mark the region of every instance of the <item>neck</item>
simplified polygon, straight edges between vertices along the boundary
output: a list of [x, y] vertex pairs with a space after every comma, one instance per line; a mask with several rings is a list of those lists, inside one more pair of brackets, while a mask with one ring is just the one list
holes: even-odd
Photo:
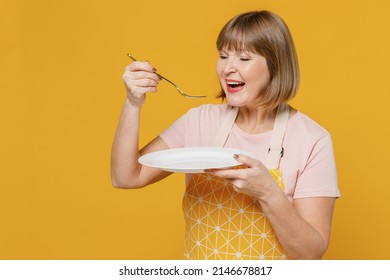
[[262, 107], [255, 108], [241, 107], [237, 118], [236, 123], [241, 129], [248, 133], [257, 134], [268, 131], [273, 129], [273, 126], [276, 115], [277, 109], [269, 110], [271, 109], [266, 109]]

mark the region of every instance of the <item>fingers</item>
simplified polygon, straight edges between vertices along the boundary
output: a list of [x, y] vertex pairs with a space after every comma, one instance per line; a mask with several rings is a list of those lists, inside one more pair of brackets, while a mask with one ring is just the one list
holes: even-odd
[[[162, 80], [160, 78], [156, 73], [152, 73], [145, 71], [137, 71], [135, 72], [130, 72], [129, 74], [131, 78], [132, 79], [137, 80], [141, 80], [145, 79], [154, 81], [157, 83]], [[126, 75], [125, 77], [127, 77]]]
[[145, 99], [146, 93], [151, 92], [157, 92], [157, 88], [158, 84], [161, 79], [156, 73], [156, 70], [150, 63], [146, 62], [136, 61], [126, 66], [122, 78], [125, 84], [127, 93], [128, 99], [132, 104], [137, 106], [142, 105]]
[[142, 71], [151, 72], [155, 72], [157, 71], [149, 62], [145, 61], [146, 62], [140, 61], [136, 61], [130, 64], [125, 67], [125, 71]]
[[255, 159], [245, 155], [237, 154], [235, 156], [234, 154], [234, 159], [241, 163], [245, 164], [246, 165], [250, 168], [258, 167], [259, 166], [263, 164], [259, 161]]
[[243, 172], [243, 169], [212, 169], [205, 171], [215, 176], [227, 179], [245, 179], [246, 175], [245, 176], [245, 172]]
[[157, 86], [159, 81], [157, 81], [146, 74], [136, 73], [137, 74], [133, 74], [132, 77], [130, 77], [124, 76], [123, 78], [125, 83], [129, 85], [141, 87], [155, 87]]
[[245, 155], [234, 155], [234, 159], [239, 162], [247, 166], [249, 168], [243, 169], [211, 169], [206, 171], [216, 176], [228, 179], [247, 179], [249, 169], [255, 168], [262, 165], [259, 161], [255, 159]]
[[248, 181], [252, 177], [262, 174], [266, 167], [258, 160], [245, 155], [239, 154], [241, 155], [234, 155], [234, 159], [242, 164], [248, 168], [230, 169], [211, 169], [206, 171], [213, 175], [227, 179], [236, 183], [243, 180]]
[[[132, 63], [125, 67], [125, 69], [124, 73], [122, 77], [125, 82], [128, 81], [136, 81], [138, 86], [144, 86], [148, 79], [150, 84], [146, 84], [146, 86], [155, 85], [160, 81], [161, 81], [161, 79], [156, 73], [156, 69], [147, 62], [143, 62], [137, 61]], [[154, 81], [156, 82], [152, 84], [153, 80]]]

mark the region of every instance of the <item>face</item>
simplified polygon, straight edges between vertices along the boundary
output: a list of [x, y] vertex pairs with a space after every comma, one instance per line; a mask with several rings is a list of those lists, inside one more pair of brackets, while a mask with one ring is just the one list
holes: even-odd
[[217, 73], [221, 86], [225, 93], [227, 101], [229, 105], [238, 107], [247, 106], [247, 107], [256, 106], [257, 102], [261, 99], [261, 94], [270, 82], [270, 76], [266, 60], [262, 55], [244, 51], [233, 51], [221, 50], [217, 64]]

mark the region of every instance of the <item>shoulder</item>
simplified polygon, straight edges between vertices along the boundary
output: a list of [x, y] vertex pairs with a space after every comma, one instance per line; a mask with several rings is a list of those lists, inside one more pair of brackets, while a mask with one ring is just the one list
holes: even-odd
[[285, 135], [284, 144], [294, 158], [299, 159], [302, 168], [309, 161], [318, 154], [322, 154], [326, 156], [333, 154], [333, 145], [330, 133], [322, 126], [306, 115], [298, 111], [295, 115], [290, 118]]
[[300, 138], [309, 139], [313, 141], [317, 141], [323, 138], [330, 138], [330, 134], [325, 128], [309, 117], [302, 112], [298, 111], [289, 121], [286, 134], [296, 135], [300, 135]]
[[192, 108], [188, 111], [192, 112], [205, 113], [222, 114], [228, 111], [229, 107], [229, 105], [225, 103], [223, 104], [203, 104], [197, 107]]
[[188, 117], [191, 119], [201, 119], [209, 121], [217, 121], [223, 118], [228, 112], [230, 107], [226, 104], [204, 104], [197, 107], [193, 108], [188, 111]]

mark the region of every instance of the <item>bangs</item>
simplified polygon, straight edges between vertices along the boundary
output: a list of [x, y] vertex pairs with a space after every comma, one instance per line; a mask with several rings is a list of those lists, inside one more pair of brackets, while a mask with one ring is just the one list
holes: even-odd
[[217, 40], [217, 47], [218, 51], [224, 50], [231, 51], [238, 51], [236, 52], [248, 51], [254, 53], [259, 53], [259, 49], [255, 47], [258, 43], [256, 39], [253, 35], [254, 34], [246, 24], [237, 24], [230, 26], [226, 26], [220, 33]]

